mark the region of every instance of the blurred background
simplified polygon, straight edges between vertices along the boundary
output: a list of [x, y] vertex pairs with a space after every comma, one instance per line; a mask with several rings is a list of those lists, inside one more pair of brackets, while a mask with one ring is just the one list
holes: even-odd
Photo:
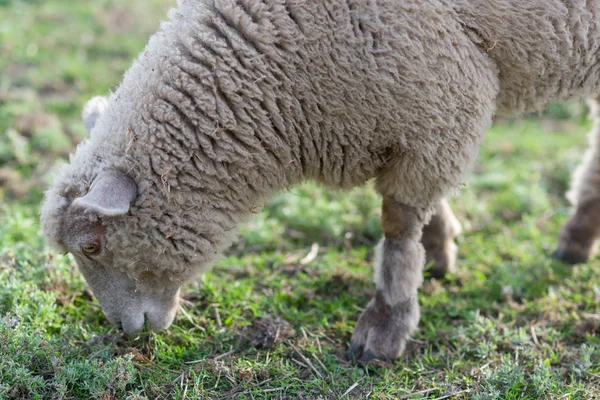
[[[292, 398], [339, 397], [359, 379], [349, 398], [373, 393], [390, 398], [421, 390], [434, 397], [468, 390], [476, 398], [496, 398], [513, 390], [537, 399], [573, 393], [574, 398], [592, 398], [600, 373], [598, 342], [600, 306], [599, 260], [572, 269], [550, 259], [558, 231], [570, 208], [564, 197], [571, 174], [583, 155], [589, 123], [583, 99], [549, 107], [543, 112], [520, 119], [499, 119], [490, 131], [475, 171], [451, 203], [465, 231], [459, 240], [459, 270], [445, 281], [426, 281], [420, 300], [423, 308], [421, 328], [403, 360], [385, 373], [358, 372], [339, 358], [349, 339], [355, 319], [372, 294], [371, 269], [372, 247], [380, 237], [380, 200], [369, 186], [343, 194], [308, 183], [275, 196], [243, 227], [241, 238], [213, 270], [185, 289], [184, 309], [169, 332], [125, 338], [110, 327], [89, 294], [70, 257], [55, 255], [43, 245], [38, 222], [39, 204], [57, 166], [64, 162], [86, 134], [80, 116], [83, 104], [91, 97], [112, 91], [175, 0], [118, 0], [70, 1], [0, 0], [0, 398], [65, 398], [139, 398], [241, 395], [260, 398], [276, 394]], [[302, 352], [319, 357], [321, 378], [291, 361], [293, 348], [273, 337], [275, 328], [288, 329]], [[235, 346], [237, 353], [217, 363], [184, 364], [189, 361], [217, 357]]]

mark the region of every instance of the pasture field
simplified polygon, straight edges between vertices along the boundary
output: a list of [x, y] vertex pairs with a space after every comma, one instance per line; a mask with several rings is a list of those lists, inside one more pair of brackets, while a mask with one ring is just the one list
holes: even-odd
[[183, 308], [169, 330], [127, 336], [111, 327], [87, 289], [70, 256], [57, 254], [45, 246], [39, 231], [38, 211], [44, 188], [50, 184], [53, 173], [86, 134], [78, 114], [86, 99], [112, 90], [175, 0], [140, 0], [50, 1], [0, 0], [0, 399], [280, 399], [600, 399], [600, 257], [572, 268], [550, 258], [560, 225], [568, 218], [569, 206], [564, 197], [571, 173], [582, 157], [590, 124], [581, 101], [549, 107], [545, 112], [519, 120], [499, 120], [490, 131], [475, 171], [451, 203], [463, 225], [457, 271], [443, 280], [427, 279], [420, 293], [422, 316], [418, 331], [404, 355], [394, 363], [357, 367], [343, 360], [357, 316], [374, 293], [371, 268], [374, 247], [380, 235], [380, 200], [369, 186], [341, 194], [309, 183], [274, 196], [243, 228], [238, 242], [199, 281], [185, 285]]

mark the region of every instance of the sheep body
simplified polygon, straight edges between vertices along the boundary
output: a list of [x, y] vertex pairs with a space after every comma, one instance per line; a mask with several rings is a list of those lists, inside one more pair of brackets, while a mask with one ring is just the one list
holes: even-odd
[[[251, 214], [249, 210], [276, 191], [311, 178], [330, 186], [348, 188], [376, 177], [378, 189], [391, 209], [405, 210], [405, 216], [417, 238], [431, 208], [448, 192], [458, 187], [475, 159], [481, 139], [495, 111], [505, 113], [530, 111], [548, 102], [596, 92], [599, 72], [598, 51], [599, 2], [545, 0], [541, 2], [485, 1], [301, 0], [181, 0], [128, 72], [93, 127], [90, 138], [81, 144], [48, 193], [41, 213], [43, 229], [56, 245], [68, 251], [69, 221], [79, 216], [73, 205], [93, 189], [93, 183], [111, 169], [134, 181], [137, 193], [126, 216], [86, 214], [85, 224], [102, 227], [102, 243], [110, 254], [110, 268], [121, 271], [140, 293], [169, 292], [198, 272], [230, 244], [237, 225]], [[413, 293], [420, 280], [409, 278], [410, 320], [419, 320]], [[421, 272], [423, 251], [406, 250], [415, 256], [410, 271]], [[404, 230], [391, 227], [386, 232], [387, 244]], [[386, 280], [385, 251], [389, 251], [384, 242], [381, 280]], [[383, 298], [392, 303], [402, 300], [387, 292]], [[403, 292], [403, 285], [389, 290]]]

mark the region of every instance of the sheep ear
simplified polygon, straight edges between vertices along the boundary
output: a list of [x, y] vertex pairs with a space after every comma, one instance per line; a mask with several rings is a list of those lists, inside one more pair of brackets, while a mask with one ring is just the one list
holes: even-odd
[[90, 133], [95, 125], [99, 117], [103, 114], [106, 109], [108, 104], [108, 100], [104, 97], [100, 96], [96, 96], [89, 100], [85, 105], [82, 112], [82, 118], [87, 131]]
[[137, 188], [135, 182], [130, 178], [116, 171], [104, 171], [94, 180], [88, 193], [81, 197], [74, 200], [72, 206], [83, 208], [87, 211], [96, 213], [102, 216], [116, 216], [126, 214], [129, 210], [131, 204], [137, 196]]

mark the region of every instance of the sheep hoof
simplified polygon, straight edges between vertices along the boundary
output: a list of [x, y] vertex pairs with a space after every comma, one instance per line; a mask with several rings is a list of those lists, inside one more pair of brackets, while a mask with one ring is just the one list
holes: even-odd
[[363, 346], [355, 343], [352, 343], [349, 348], [345, 355], [346, 360], [349, 361], [355, 362], [359, 356], [361, 356], [363, 352]]
[[560, 247], [552, 253], [552, 257], [556, 259], [560, 260], [567, 264], [572, 265], [583, 263], [587, 262], [588, 258], [588, 254], [582, 254], [581, 252], [565, 249]]
[[416, 328], [419, 317], [418, 305], [415, 299], [409, 299], [394, 306], [389, 306], [381, 303], [380, 299], [376, 297], [367, 307], [360, 317], [355, 328], [350, 347], [346, 355], [347, 359], [355, 362], [359, 365], [363, 366], [373, 361], [391, 361], [399, 357], [405, 349], [408, 338]]
[[569, 264], [577, 264], [586, 262], [594, 252], [596, 239], [600, 234], [600, 198], [594, 198], [594, 199], [583, 201], [579, 203], [575, 212], [564, 225], [560, 231], [558, 238], [558, 248], [552, 255], [556, 258], [561, 260]]
[[350, 361], [361, 367], [364, 367], [370, 364], [378, 362], [384, 362], [393, 361], [385, 355], [378, 354], [371, 350], [364, 350], [364, 346], [359, 344], [352, 344], [347, 352], [346, 351], [345, 357], [347, 361]]
[[428, 274], [427, 276], [430, 278], [439, 279], [444, 279], [447, 273], [448, 272], [446, 268], [435, 268], [435, 266], [432, 266], [431, 268], [427, 270]]
[[352, 344], [347, 352], [346, 351], [345, 357], [347, 361], [351, 361], [359, 366], [365, 366], [371, 362], [380, 361], [389, 361], [386, 356], [381, 356], [377, 354], [370, 350], [364, 351], [364, 346], [357, 344]]
[[438, 248], [426, 247], [426, 264], [431, 266], [427, 270], [429, 278], [433, 278], [440, 279], [444, 278], [447, 273], [455, 272], [456, 270], [457, 247], [453, 240], [449, 240], [442, 246]]
[[442, 253], [440, 252], [432, 256], [431, 253], [427, 253], [427, 265], [431, 265], [426, 271], [430, 278], [443, 279], [447, 273], [455, 271], [455, 261], [456, 255], [452, 254]]
[[571, 265], [582, 263], [585, 263], [589, 258], [592, 252], [594, 233], [586, 230], [582, 230], [576, 223], [569, 222], [561, 231], [559, 237], [557, 249], [552, 254], [553, 257]]

